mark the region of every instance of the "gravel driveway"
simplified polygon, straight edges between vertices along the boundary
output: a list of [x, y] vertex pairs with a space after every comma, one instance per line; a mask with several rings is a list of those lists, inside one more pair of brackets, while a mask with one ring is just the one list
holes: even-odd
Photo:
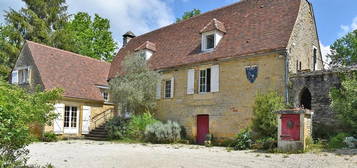
[[38, 164], [43, 165], [49, 162], [57, 168], [224, 168], [229, 167], [260, 168], [298, 167], [329, 168], [357, 168], [357, 151], [348, 151], [349, 154], [325, 153], [321, 153], [293, 154], [289, 155], [281, 154], [272, 154], [260, 153], [252, 151], [228, 151], [224, 148], [218, 147], [207, 148], [202, 146], [188, 145], [168, 145], [120, 144], [108, 142], [101, 142], [82, 140], [73, 140], [69, 141], [62, 141], [54, 143], [35, 143], [29, 146], [31, 158], [29, 161], [30, 164]]

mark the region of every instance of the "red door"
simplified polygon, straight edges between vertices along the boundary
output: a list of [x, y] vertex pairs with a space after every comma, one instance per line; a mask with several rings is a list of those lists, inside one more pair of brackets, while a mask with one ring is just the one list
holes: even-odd
[[206, 140], [206, 135], [209, 134], [209, 115], [198, 115], [197, 118], [197, 137], [196, 142], [199, 144], [204, 144], [205, 138]]
[[281, 117], [282, 122], [282, 126], [281, 139], [283, 140], [296, 141], [300, 140], [300, 115], [298, 114], [283, 114]]

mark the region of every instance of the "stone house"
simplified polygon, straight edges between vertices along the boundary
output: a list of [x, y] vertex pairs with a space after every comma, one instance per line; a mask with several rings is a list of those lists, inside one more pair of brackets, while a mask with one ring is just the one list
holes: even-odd
[[64, 91], [62, 99], [55, 104], [55, 112], [58, 113], [58, 118], [53, 121], [52, 125], [48, 125], [43, 127], [36, 126], [34, 131], [39, 134], [45, 131], [47, 132], [52, 131], [57, 134], [68, 136], [79, 136], [86, 134], [95, 127], [101, 125], [104, 121], [103, 115], [113, 115], [113, 105], [109, 103], [107, 77], [110, 67], [110, 63], [105, 62], [83, 56], [70, 52], [50, 47], [27, 40], [22, 49], [12, 73], [11, 83], [15, 84], [33, 91], [37, 86], [44, 90], [50, 90], [56, 88], [60, 88]]
[[120, 50], [111, 65], [108, 81], [120, 74], [123, 58], [134, 53], [139, 53], [146, 58], [151, 68], [161, 73], [163, 79], [157, 88], [158, 110], [156, 114], [159, 119], [177, 121], [186, 128], [187, 134], [201, 144], [208, 132], [217, 138], [227, 138], [232, 137], [249, 124], [252, 118], [252, 109], [257, 93], [263, 93], [274, 90], [283, 95], [288, 103], [289, 93], [289, 77], [300, 71], [309, 72], [323, 69], [323, 65], [316, 25], [312, 5], [306, 0], [243, 0], [237, 3], [205, 13], [183, 21], [153, 31], [137, 37], [130, 32], [124, 35], [124, 45]]

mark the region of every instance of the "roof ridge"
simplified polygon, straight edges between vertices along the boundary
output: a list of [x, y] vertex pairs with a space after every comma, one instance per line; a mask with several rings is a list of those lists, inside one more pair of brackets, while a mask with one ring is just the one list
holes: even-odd
[[171, 24], [164, 26], [154, 30], [140, 35], [135, 37], [135, 38], [146, 35], [147, 34], [155, 32], [160, 30], [166, 28], [179, 24], [186, 22], [200, 16], [205, 15], [209, 13], [216, 12], [214, 11], [222, 10], [229, 7], [236, 5], [243, 2], [247, 1], [249, 0], [240, 0], [240, 1], [227, 5], [223, 6], [219, 8], [216, 8], [200, 14], [187, 19], [183, 20], [179, 22], [175, 22]]
[[70, 53], [77, 56], [82, 57], [86, 59], [88, 59], [93, 60], [97, 62], [111, 64], [110, 62], [105, 62], [107, 61], [100, 60], [87, 56], [86, 56], [79, 54], [69, 51], [57, 48], [43, 44], [28, 40], [25, 41], [28, 43], [30, 43], [44, 47], [56, 50], [63, 52]]

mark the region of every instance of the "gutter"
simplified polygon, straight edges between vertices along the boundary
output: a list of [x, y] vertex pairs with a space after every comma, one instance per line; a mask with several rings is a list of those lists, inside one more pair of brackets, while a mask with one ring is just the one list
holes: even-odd
[[289, 56], [288, 49], [286, 49], [284, 53], [285, 59], [285, 66], [284, 71], [285, 75], [284, 79], [285, 77], [285, 98], [286, 104], [289, 104]]

